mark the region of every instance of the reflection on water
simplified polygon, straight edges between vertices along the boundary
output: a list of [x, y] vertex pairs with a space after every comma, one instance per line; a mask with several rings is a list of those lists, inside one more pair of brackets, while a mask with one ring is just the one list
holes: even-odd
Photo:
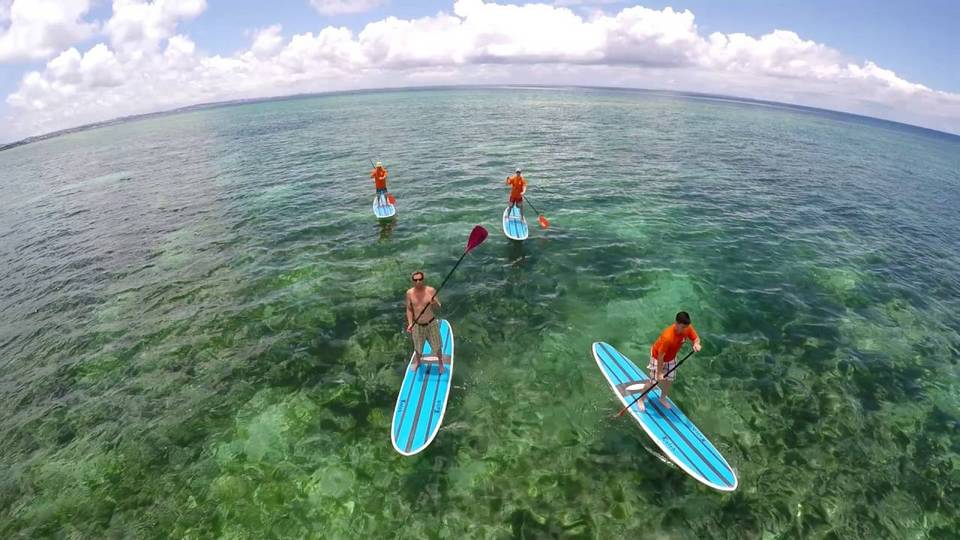
[[381, 242], [389, 240], [395, 228], [398, 218], [395, 216], [388, 219], [382, 219], [378, 220], [379, 238]]

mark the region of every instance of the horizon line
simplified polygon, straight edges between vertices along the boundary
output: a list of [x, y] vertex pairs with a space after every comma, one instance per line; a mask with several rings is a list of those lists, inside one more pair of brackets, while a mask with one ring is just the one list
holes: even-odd
[[140, 114], [116, 117], [111, 119], [89, 123], [32, 136], [6, 143], [0, 144], [1, 151], [74, 133], [162, 116], [191, 112], [197, 110], [221, 108], [258, 103], [340, 95], [439, 90], [500, 89], [526, 89], [549, 90], [570, 89], [620, 91], [648, 94], [659, 94], [664, 96], [721, 101], [750, 105], [774, 106], [799, 112], [846, 117], [900, 129], [906, 129], [944, 138], [960, 139], [960, 133], [954, 133], [912, 124], [854, 113], [824, 108], [730, 95], [685, 91], [630, 87], [577, 85], [495, 84], [476, 84], [472, 85], [434, 85], [370, 88], [300, 93], [207, 102]]

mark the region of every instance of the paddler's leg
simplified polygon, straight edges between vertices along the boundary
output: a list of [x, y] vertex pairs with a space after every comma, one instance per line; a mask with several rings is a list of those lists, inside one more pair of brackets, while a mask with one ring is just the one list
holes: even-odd
[[[637, 401], [636, 403], [640, 411], [643, 412], [645, 411], [645, 405], [646, 395], [644, 398]], [[649, 387], [653, 383], [649, 382], [645, 382], [643, 386], [640, 391], [641, 394], [647, 391]]]
[[411, 367], [415, 372], [419, 365], [422, 358], [422, 353], [425, 340], [425, 333], [423, 327], [414, 322], [411, 333], [414, 346], [414, 359]]
[[[643, 386], [640, 390], [640, 393], [646, 392], [654, 383], [657, 379], [657, 359], [652, 357], [651, 357], [647, 367], [649, 374], [649, 380], [645, 382]], [[645, 411], [645, 402], [648, 396], [643, 397], [645, 398], [636, 402], [640, 411]], [[657, 386], [663, 386], [663, 381]]]
[[672, 408], [667, 398], [667, 394], [673, 383], [668, 379], [662, 381], [658, 386], [662, 388], [661, 395], [659, 400], [660, 404], [666, 408]]
[[442, 346], [442, 342], [440, 334], [440, 327], [439, 320], [437, 318], [427, 326], [427, 339], [430, 344], [432, 352], [435, 354], [438, 359], [439, 367], [439, 373], [443, 374], [444, 370], [443, 365], [444, 356]]
[[[659, 401], [662, 406], [668, 409], [672, 407], [667, 399], [667, 395], [671, 387], [677, 371], [673, 371], [663, 380], [658, 385], [661, 389], [661, 393]], [[666, 373], [676, 365], [676, 359], [671, 362], [665, 362], [660, 366], [664, 373]]]
[[[648, 390], [653, 384], [654, 377], [654, 373], [655, 372], [651, 371], [650, 376], [650, 380], [644, 382], [638, 391], [641, 395]], [[645, 411], [645, 401], [648, 396], [644, 396], [644, 398], [637, 401], [636, 403], [638, 407], [641, 412]]]

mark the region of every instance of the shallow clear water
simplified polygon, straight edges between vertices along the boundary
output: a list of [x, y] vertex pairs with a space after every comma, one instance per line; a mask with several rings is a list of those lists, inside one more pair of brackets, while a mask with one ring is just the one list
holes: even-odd
[[[960, 322], [960, 222], [960, 139], [861, 119], [757, 105], [616, 91], [475, 89], [341, 95], [199, 110], [72, 134], [0, 152], [0, 537], [380, 538], [516, 537], [797, 538], [944, 538], [960, 536]], [[712, 491], [645, 451], [651, 444], [631, 418], [610, 419], [619, 407], [590, 354], [590, 343], [604, 339], [642, 365], [651, 341], [680, 308], [691, 312], [705, 348], [683, 366], [671, 395], [739, 472], [740, 488], [730, 495]], [[389, 423], [411, 345], [403, 332], [403, 294], [411, 271], [422, 267], [435, 286], [461, 253], [471, 226], [487, 226], [491, 237], [466, 259], [440, 296], [457, 336], [454, 388], [441, 432], [425, 453], [404, 459], [390, 445]], [[552, 223], [540, 230], [529, 207], [530, 239], [520, 245], [504, 238], [499, 225], [508, 192], [502, 181], [517, 165], [525, 168], [531, 200]], [[384, 159], [398, 203], [398, 220], [381, 225], [370, 212], [369, 158]]]

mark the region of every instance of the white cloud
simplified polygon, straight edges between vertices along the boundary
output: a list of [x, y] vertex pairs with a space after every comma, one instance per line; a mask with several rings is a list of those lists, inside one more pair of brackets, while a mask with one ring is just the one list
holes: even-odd
[[24, 136], [116, 117], [211, 101], [343, 89], [426, 84], [488, 83], [608, 85], [708, 92], [830, 108], [960, 132], [960, 95], [936, 91], [906, 80], [871, 62], [856, 63], [828, 46], [801, 38], [792, 31], [776, 30], [758, 37], [741, 34], [700, 34], [691, 11], [657, 10], [635, 7], [583, 17], [566, 8], [546, 4], [508, 5], [472, 0], [455, 1], [452, 12], [416, 19], [388, 18], [368, 24], [357, 34], [339, 26], [285, 37], [279, 24], [256, 31], [248, 49], [226, 56], [202, 54], [188, 36], [175, 34], [178, 21], [198, 15], [205, 7], [203, 0], [141, 2], [117, 0], [107, 30], [111, 45], [100, 43], [83, 53], [71, 48], [49, 61], [43, 70], [26, 74], [16, 92], [8, 97], [10, 133], [0, 133], [0, 139]]
[[923, 85], [909, 82], [900, 78], [892, 71], [881, 68], [872, 62], [867, 62], [862, 66], [851, 64], [847, 66], [847, 71], [846, 75], [850, 78], [863, 81], [875, 82], [880, 86], [906, 96], [931, 92], [930, 89]]
[[310, 0], [310, 3], [320, 14], [330, 16], [334, 15], [362, 13], [387, 4], [387, 0]]
[[47, 67], [47, 71], [50, 79], [58, 81], [64, 84], [77, 84], [81, 82], [80, 67], [82, 56], [76, 48], [70, 48], [48, 62]]
[[183, 19], [191, 19], [201, 14], [206, 8], [206, 0], [155, 0], [151, 2], [143, 0], [114, 0], [112, 16], [105, 26], [105, 31], [115, 49], [131, 54], [140, 54], [155, 50], [162, 40], [174, 35], [177, 23]]
[[181, 35], [177, 35], [170, 38], [163, 54], [164, 65], [170, 69], [179, 70], [190, 70], [194, 65], [194, 61], [196, 49], [196, 45], [190, 38]]
[[282, 47], [283, 43], [282, 29], [281, 25], [276, 24], [260, 30], [255, 33], [254, 40], [251, 46], [250, 51], [258, 57], [266, 57], [274, 54]]
[[579, 6], [592, 6], [601, 5], [622, 4], [627, 3], [626, 0], [554, 0], [553, 5], [558, 7]]
[[90, 0], [0, 0], [0, 63], [23, 62], [48, 58], [67, 46], [77, 43], [93, 35], [97, 29], [96, 24], [81, 20], [90, 8]]
[[83, 55], [80, 65], [80, 71], [83, 77], [85, 87], [91, 89], [100, 89], [118, 86], [123, 82], [122, 68], [118, 62], [113, 52], [102, 43], [96, 45]]
[[757, 39], [741, 33], [730, 34], [714, 33], [709, 36], [707, 49], [701, 57], [701, 64], [706, 68], [762, 74], [773, 76], [821, 79], [836, 77], [841, 73], [843, 58], [837, 51], [812, 41], [803, 40], [793, 31], [776, 30]]

